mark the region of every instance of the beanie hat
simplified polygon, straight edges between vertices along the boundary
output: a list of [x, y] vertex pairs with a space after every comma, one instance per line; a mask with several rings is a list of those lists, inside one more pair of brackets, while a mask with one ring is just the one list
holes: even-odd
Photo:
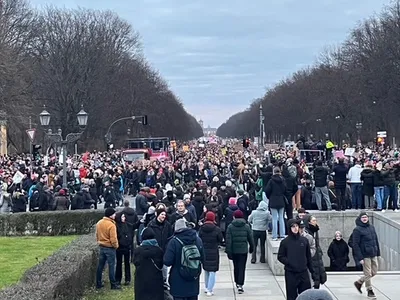
[[299, 295], [296, 299], [297, 300], [333, 300], [333, 298], [328, 291], [320, 289], [308, 289]]
[[178, 219], [175, 223], [174, 228], [175, 232], [180, 232], [184, 230], [186, 227], [187, 229], [186, 220], [185, 218], [180, 218], [182, 219]]
[[155, 237], [155, 233], [152, 228], [149, 227], [145, 228], [142, 232], [142, 240], [147, 240], [154, 239]]
[[238, 210], [235, 211], [233, 215], [235, 219], [239, 218], [243, 218], [244, 216], [242, 211], [238, 209]]
[[156, 209], [154, 206], [150, 206], [148, 209], [148, 210], [147, 214], [151, 214], [150, 215], [155, 213]]
[[289, 219], [288, 222], [288, 226], [289, 228], [296, 224], [298, 224], [297, 220], [295, 219]]
[[165, 207], [161, 207], [157, 208], [155, 212], [156, 216], [159, 216], [162, 212], [166, 212], [167, 211], [163, 208]]
[[214, 213], [211, 211], [210, 211], [206, 213], [205, 217], [205, 221], [215, 222], [216, 217]]
[[65, 196], [66, 194], [65, 190], [64, 189], [60, 189], [58, 193], [60, 196]]
[[360, 218], [364, 216], [368, 216], [368, 215], [366, 211], [361, 211], [359, 215]]
[[114, 214], [116, 213], [115, 209], [111, 207], [108, 207], [105, 211], [105, 217], [110, 217]]
[[305, 228], [305, 224], [303, 220], [301, 219], [299, 219], [297, 223], [298, 223], [300, 229], [301, 228]]
[[232, 197], [230, 198], [229, 199], [229, 205], [236, 205], [237, 201], [237, 199], [233, 197]]

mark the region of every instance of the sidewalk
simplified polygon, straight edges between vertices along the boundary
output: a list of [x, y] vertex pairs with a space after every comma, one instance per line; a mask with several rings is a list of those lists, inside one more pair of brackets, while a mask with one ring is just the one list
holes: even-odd
[[[204, 293], [204, 274], [201, 275], [201, 286], [200, 284], [201, 293], [198, 300], [212, 299], [213, 300], [258, 300], [262, 299], [275, 300], [285, 300], [285, 285], [283, 276], [274, 276], [269, 269], [268, 265], [257, 262], [257, 264], [250, 264], [250, 254], [247, 261], [246, 278], [244, 288], [245, 292], [241, 295], [237, 294], [235, 284], [233, 281], [233, 264], [228, 259], [225, 253], [221, 249], [220, 254], [220, 268], [216, 275], [216, 284], [214, 290], [214, 296], [208, 298]], [[359, 278], [359, 275], [351, 273], [340, 275], [328, 274], [328, 282], [322, 288], [328, 290], [335, 300], [364, 300], [368, 298], [363, 288], [364, 293], [360, 295], [353, 286], [353, 282]], [[374, 290], [378, 300], [395, 300], [400, 299], [400, 290], [398, 287], [400, 280], [400, 273], [396, 275], [378, 275], [372, 279]]]

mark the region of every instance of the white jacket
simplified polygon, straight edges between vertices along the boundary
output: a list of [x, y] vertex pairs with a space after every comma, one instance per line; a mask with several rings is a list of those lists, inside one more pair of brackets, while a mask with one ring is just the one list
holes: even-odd
[[361, 173], [363, 170], [363, 168], [359, 165], [356, 164], [356, 165], [350, 168], [348, 173], [347, 178], [350, 183], [361, 183]]

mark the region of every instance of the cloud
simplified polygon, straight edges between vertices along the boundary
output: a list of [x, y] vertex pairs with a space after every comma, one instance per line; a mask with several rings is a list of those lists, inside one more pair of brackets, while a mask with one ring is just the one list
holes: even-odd
[[343, 42], [351, 29], [361, 20], [380, 10], [390, 0], [310, 0], [306, 1], [292, 0], [253, 0], [249, 1], [215, 0], [190, 1], [184, 0], [137, 0], [133, 1], [119, 0], [30, 0], [35, 5], [51, 4], [69, 7], [82, 7], [113, 10], [130, 22], [143, 38], [144, 52], [151, 65], [158, 69], [173, 90], [180, 98], [190, 113], [204, 120], [206, 125], [217, 126], [225, 121], [231, 115], [248, 107], [250, 100], [263, 96], [266, 87], [270, 87], [297, 70], [314, 63], [326, 46]]

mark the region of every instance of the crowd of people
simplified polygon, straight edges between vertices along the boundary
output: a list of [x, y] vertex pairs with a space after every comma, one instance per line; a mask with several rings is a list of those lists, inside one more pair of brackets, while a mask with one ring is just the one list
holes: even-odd
[[[105, 216], [97, 225], [97, 240], [100, 246], [100, 259], [97, 274], [97, 287], [102, 288], [102, 271], [108, 263], [111, 288], [120, 289], [123, 272], [126, 285], [131, 284], [130, 261], [136, 265], [135, 294], [137, 299], [164, 299], [164, 293], [170, 293], [174, 299], [196, 299], [200, 292], [199, 277], [203, 268], [205, 276], [204, 292], [209, 296], [213, 295], [222, 247], [234, 266], [234, 279], [238, 293], [244, 293], [245, 272], [248, 253], [251, 253], [251, 263], [266, 263], [265, 242], [269, 231], [274, 241], [281, 240], [281, 247], [307, 241], [309, 254], [304, 257], [305, 266], [297, 266], [303, 275], [297, 274], [290, 262], [293, 258], [281, 253], [279, 260], [286, 266], [288, 299], [297, 299], [293, 296], [311, 287], [318, 289], [327, 279], [318, 238], [318, 224], [314, 216], [304, 213], [309, 210], [388, 209], [397, 210], [398, 165], [397, 154], [389, 149], [359, 149], [350, 156], [332, 153], [331, 160], [303, 160], [299, 148], [281, 147], [261, 154], [256, 148], [243, 149], [239, 142], [225, 141], [200, 147], [195, 141], [190, 144], [191, 151], [177, 151], [174, 161], [143, 161], [125, 164], [119, 151], [95, 152], [67, 158], [67, 187], [62, 187], [61, 165], [55, 157], [30, 162], [28, 154], [0, 158], [2, 187], [0, 201], [0, 212], [13, 212], [79, 209], [96, 209], [99, 203], [104, 202]], [[356, 283], [357, 290], [361, 291], [361, 285], [364, 281], [369, 295], [374, 296], [369, 280], [377, 271], [375, 257], [379, 256], [379, 245], [373, 237], [373, 227], [360, 215], [350, 244], [356, 264], [364, 270], [366, 277]], [[332, 270], [344, 271], [349, 261], [349, 249], [340, 232], [336, 232], [328, 251]], [[144, 283], [148, 280], [157, 284], [150, 287]], [[116, 213], [117, 206], [123, 207]]]

